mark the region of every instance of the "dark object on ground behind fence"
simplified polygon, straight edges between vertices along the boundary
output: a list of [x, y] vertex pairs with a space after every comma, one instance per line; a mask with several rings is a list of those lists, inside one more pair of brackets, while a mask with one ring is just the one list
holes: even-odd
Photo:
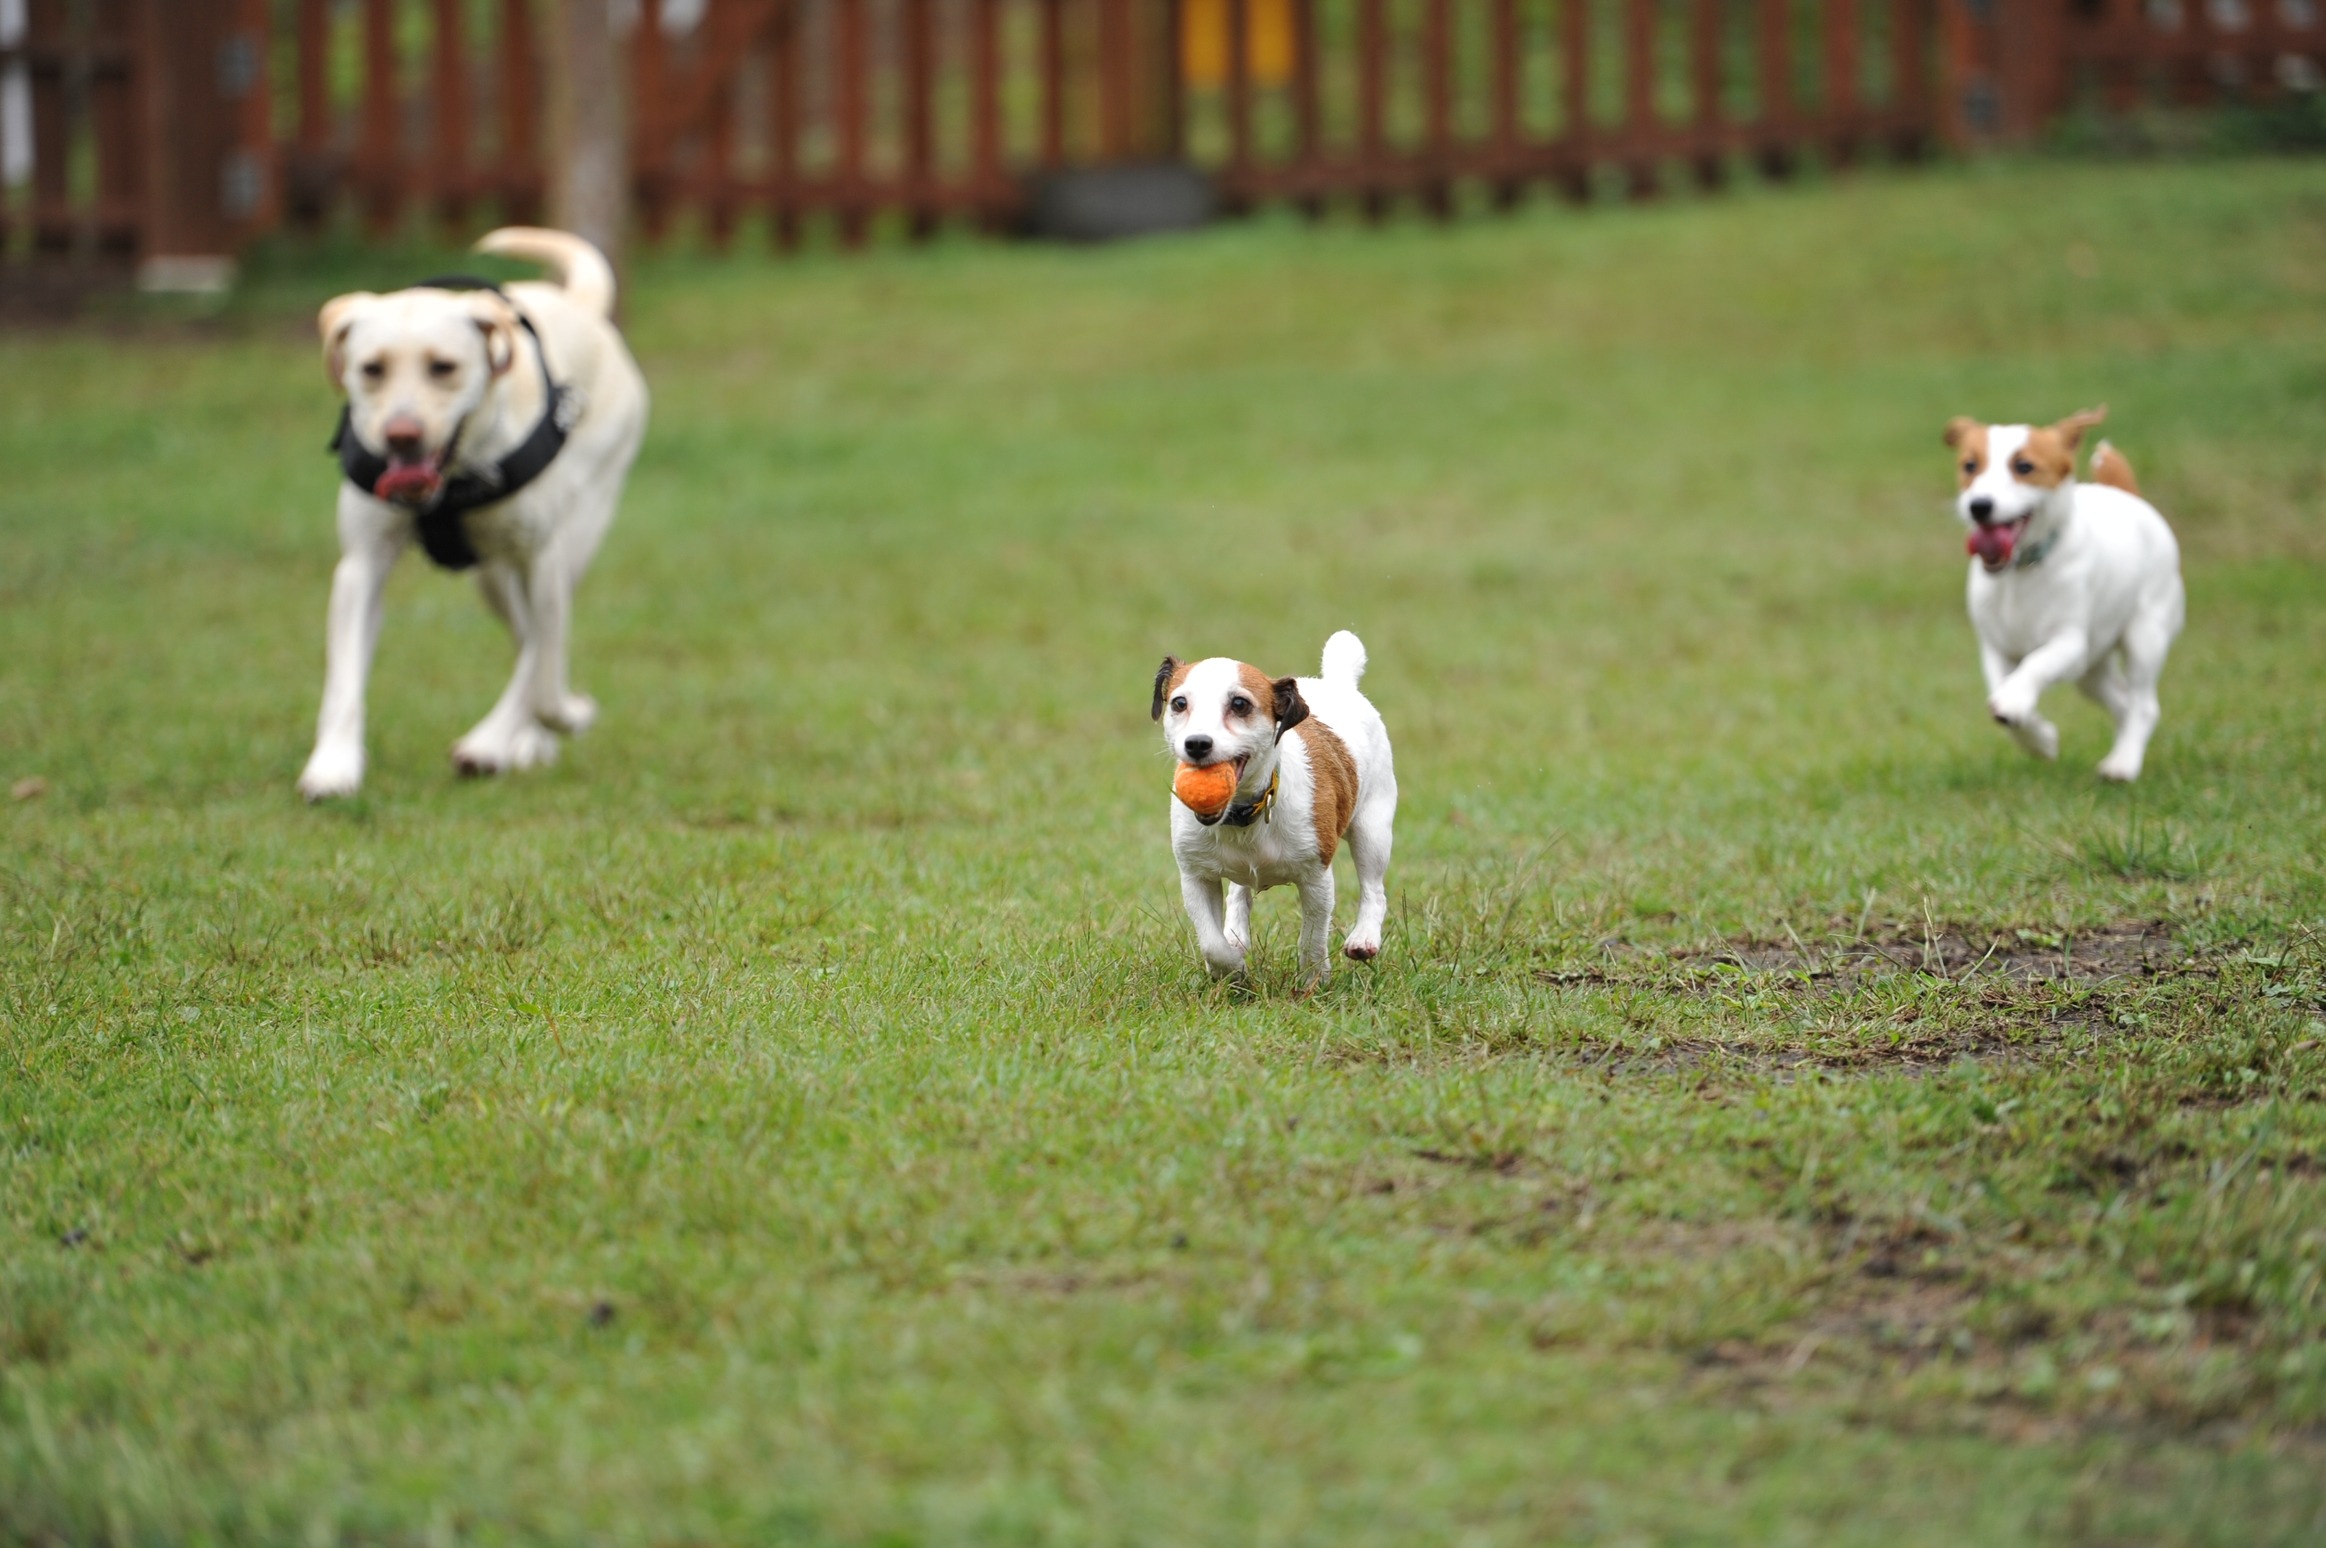
[[[816, 227], [853, 246], [883, 223], [916, 237], [949, 222], [1085, 236], [1194, 218], [1200, 186], [1231, 212], [1273, 201], [1383, 213], [1401, 201], [1449, 214], [1466, 194], [1503, 204], [1542, 184], [1582, 199], [1608, 183], [1648, 197], [1679, 177], [1712, 186], [1747, 166], [1780, 177], [1808, 158], [1832, 164], [2030, 135], [2080, 99], [2120, 112], [2141, 103], [2258, 99], [2316, 90], [2326, 44], [2317, 0], [1224, 0], [643, 0], [628, 40], [631, 175], [644, 236], [659, 240], [684, 220], [722, 244], [750, 219], [786, 246]], [[1, 101], [14, 91], [30, 113], [0, 112], [0, 164], [30, 169], [23, 186], [0, 192], [0, 261], [218, 256], [283, 225], [314, 227], [347, 211], [377, 231], [426, 216], [463, 232], [486, 218], [538, 219], [544, 185], [539, 0], [31, 0], [25, 27], [0, 42]], [[1096, 181], [1062, 173], [1172, 165], [1201, 175], [1121, 170]]]

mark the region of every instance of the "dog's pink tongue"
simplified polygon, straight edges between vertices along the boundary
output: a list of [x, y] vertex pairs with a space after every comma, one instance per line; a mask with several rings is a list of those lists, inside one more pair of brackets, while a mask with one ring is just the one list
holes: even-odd
[[1986, 526], [1974, 529], [1967, 537], [1966, 551], [1991, 567], [1998, 567], [2008, 562], [2015, 547], [2019, 528], [2015, 524]]
[[424, 501], [431, 497], [442, 483], [442, 477], [436, 468], [426, 463], [393, 463], [378, 479], [373, 492], [379, 499], [415, 503]]

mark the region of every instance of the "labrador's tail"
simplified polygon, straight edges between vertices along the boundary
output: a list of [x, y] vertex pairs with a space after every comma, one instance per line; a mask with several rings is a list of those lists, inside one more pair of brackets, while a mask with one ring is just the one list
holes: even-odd
[[601, 252], [587, 240], [566, 232], [534, 227], [505, 227], [489, 233], [475, 244], [474, 251], [539, 263], [551, 270], [560, 286], [576, 304], [602, 318], [610, 316], [616, 292], [615, 273]]

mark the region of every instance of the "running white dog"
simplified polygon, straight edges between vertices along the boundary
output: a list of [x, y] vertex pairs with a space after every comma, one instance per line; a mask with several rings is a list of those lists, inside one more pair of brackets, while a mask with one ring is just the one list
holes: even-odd
[[319, 318], [327, 376], [348, 400], [337, 444], [344, 475], [336, 508], [342, 555], [334, 573], [327, 630], [327, 670], [316, 745], [297, 786], [309, 801], [353, 794], [364, 776], [364, 700], [388, 573], [413, 538], [447, 568], [477, 567], [484, 600], [506, 621], [519, 647], [514, 677], [490, 713], [452, 747], [453, 763], [466, 775], [542, 766], [556, 757], [559, 733], [578, 733], [594, 720], [597, 706], [567, 683], [568, 632], [574, 592], [613, 516], [643, 435], [649, 406], [643, 378], [609, 319], [615, 276], [594, 246], [565, 232], [509, 227], [486, 236], [476, 250], [544, 263], [559, 283], [522, 282], [502, 291], [478, 281], [445, 280], [389, 294], [345, 294], [324, 305]]
[[2044, 690], [2070, 680], [2108, 711], [2116, 726], [2114, 745], [2096, 770], [2105, 780], [2137, 779], [2160, 712], [2156, 685], [2186, 613], [2177, 544], [2164, 518], [2140, 494], [2129, 462], [2104, 440], [2091, 457], [2092, 484], [2078, 483], [2074, 460], [2085, 432], [2105, 419], [2105, 407], [2077, 413], [2053, 426], [1986, 425], [1962, 416], [1948, 423], [1944, 439], [1959, 457], [1958, 512], [1969, 531], [1968, 609], [1979, 639], [1990, 713], [2029, 752], [2048, 760], [2058, 754], [2058, 729], [2037, 711]]
[[[1167, 744], [1184, 765], [1171, 808], [1172, 847], [1181, 875], [1183, 898], [1204, 958], [1215, 977], [1240, 973], [1252, 935], [1250, 919], [1253, 893], [1287, 882], [1297, 886], [1301, 903], [1300, 961], [1304, 978], [1313, 983], [1328, 976], [1335, 889], [1332, 859], [1345, 835], [1361, 887], [1357, 917], [1343, 947], [1350, 959], [1371, 960], [1380, 950], [1397, 794], [1390, 741], [1382, 719], [1358, 687], [1368, 659], [1357, 636], [1342, 630], [1327, 640], [1319, 677], [1272, 679], [1249, 664], [1221, 656], [1186, 664], [1166, 656], [1154, 679], [1152, 718], [1164, 722]], [[1218, 790], [1202, 814], [1178, 793], [1205, 782], [1205, 770]]]

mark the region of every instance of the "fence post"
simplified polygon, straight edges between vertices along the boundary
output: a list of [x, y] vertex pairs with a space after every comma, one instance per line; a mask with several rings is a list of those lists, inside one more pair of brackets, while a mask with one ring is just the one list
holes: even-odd
[[[133, 114], [124, 106], [113, 171], [100, 170], [100, 189], [139, 213], [122, 217], [121, 233], [142, 232], [141, 283], [155, 289], [222, 289], [232, 276], [232, 257], [244, 239], [263, 227], [272, 214], [265, 9], [247, 0], [142, 0], [143, 23], [135, 35], [134, 66], [144, 103], [144, 135], [129, 132]], [[133, 0], [106, 0], [94, 13], [109, 35], [129, 46]], [[142, 137], [142, 157], [132, 146]]]

